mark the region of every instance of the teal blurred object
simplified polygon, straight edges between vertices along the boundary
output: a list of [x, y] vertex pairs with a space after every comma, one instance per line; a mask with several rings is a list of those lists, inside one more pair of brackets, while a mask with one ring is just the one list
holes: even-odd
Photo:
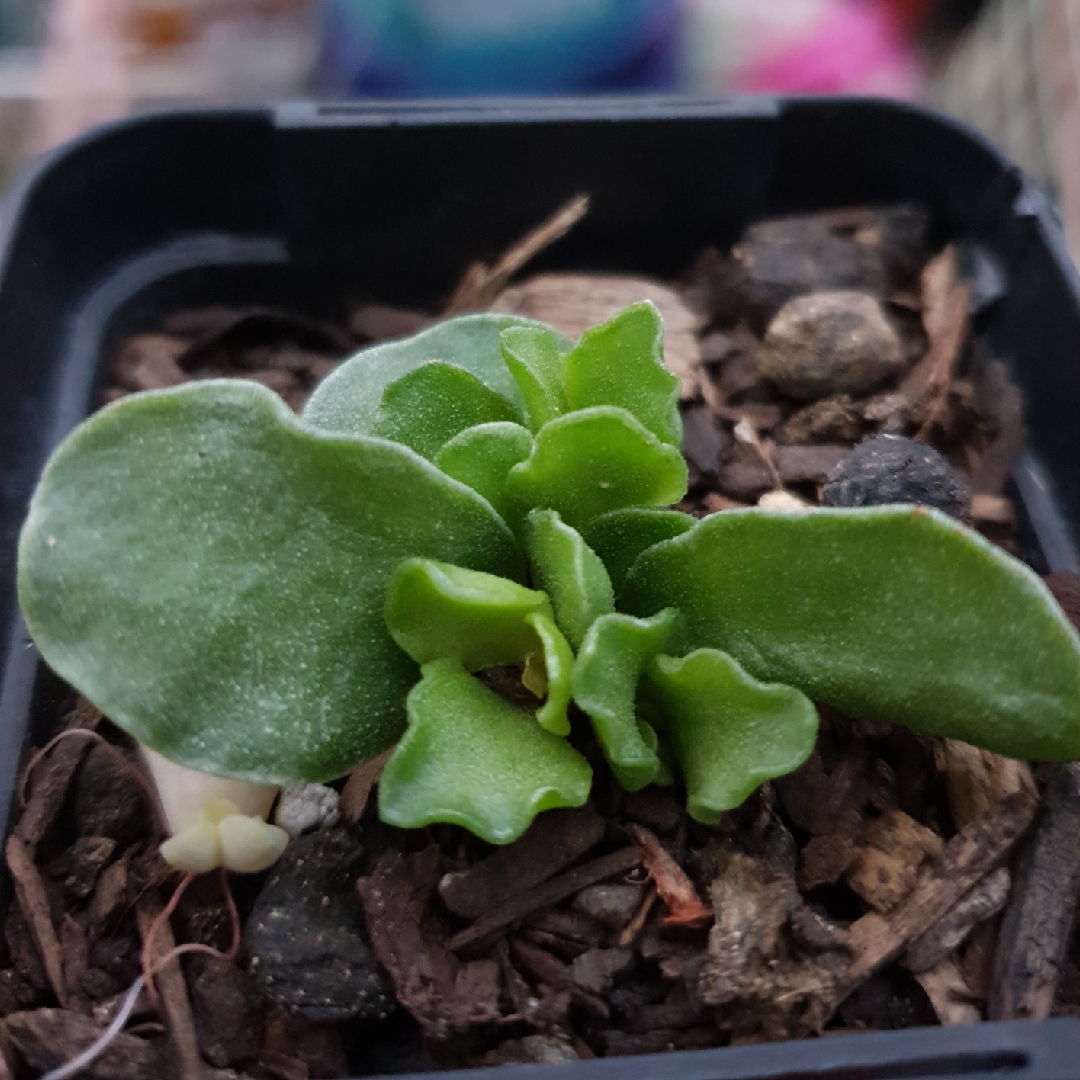
[[444, 96], [486, 94], [566, 93], [628, 89], [655, 90], [675, 87], [678, 10], [678, 0], [324, 0], [319, 79], [322, 93], [343, 96]]

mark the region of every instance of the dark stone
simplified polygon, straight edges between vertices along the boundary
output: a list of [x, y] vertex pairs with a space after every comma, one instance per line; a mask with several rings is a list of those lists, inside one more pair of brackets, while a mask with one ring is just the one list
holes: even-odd
[[570, 976], [574, 983], [583, 989], [599, 994], [607, 990], [611, 985], [615, 977], [627, 971], [634, 963], [634, 953], [628, 948], [593, 949], [578, 957], [571, 963]]
[[145, 836], [153, 819], [153, 813], [144, 790], [138, 780], [134, 765], [125, 759], [119, 750], [106, 744], [96, 743], [87, 755], [76, 777], [74, 788], [74, 814], [78, 833], [83, 836], [109, 837], [122, 846], [126, 846]]
[[683, 454], [691, 468], [701, 476], [715, 475], [718, 469], [721, 439], [712, 411], [708, 406], [692, 406], [683, 410], [682, 416], [683, 426]]
[[933, 507], [960, 520], [970, 518], [971, 493], [965, 478], [931, 447], [901, 436], [883, 435], [860, 444], [830, 473], [823, 494], [824, 505], [835, 507], [855, 507], [896, 504], [915, 504]]
[[625, 794], [623, 802], [625, 813], [632, 820], [662, 835], [673, 833], [678, 829], [682, 819], [682, 811], [674, 795], [668, 790], [653, 786], [649, 786], [636, 792]]
[[606, 883], [588, 887], [579, 892], [573, 900], [573, 908], [612, 928], [620, 929], [629, 923], [640, 907], [644, 891], [643, 886], [638, 884], [612, 884]]
[[314, 832], [291, 842], [260, 892], [246, 927], [245, 944], [251, 959], [250, 970], [261, 994], [295, 1014], [314, 1021], [344, 1020], [350, 1017], [384, 1018], [394, 1004], [390, 984], [378, 966], [364, 932], [363, 913], [355, 885], [364, 850], [346, 827]]
[[261, 1004], [250, 977], [233, 963], [222, 958], [197, 954], [185, 959], [185, 972], [200, 1051], [209, 1063], [218, 1068], [226, 1068], [253, 1057], [258, 1053], [261, 1040]]

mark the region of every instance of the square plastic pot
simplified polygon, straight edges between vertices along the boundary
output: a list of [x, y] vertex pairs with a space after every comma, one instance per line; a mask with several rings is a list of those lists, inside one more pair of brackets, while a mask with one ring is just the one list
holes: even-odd
[[[992, 356], [1007, 361], [1026, 398], [1030, 443], [1014, 477], [1042, 555], [1053, 569], [1080, 569], [1073, 540], [1080, 527], [1080, 287], [1052, 209], [1042, 193], [978, 136], [957, 124], [910, 106], [863, 99], [736, 99], [724, 102], [626, 98], [607, 100], [316, 105], [290, 104], [275, 109], [185, 112], [140, 118], [97, 130], [45, 159], [8, 199], [0, 228], [0, 787], [0, 828], [6, 820], [21, 745], [48, 701], [48, 679], [36, 680], [39, 662], [17, 613], [14, 576], [17, 534], [34, 484], [50, 449], [91, 409], [102, 359], [123, 334], [152, 326], [163, 311], [204, 304], [278, 304], [314, 314], [336, 315], [348, 297], [437, 308], [469, 261], [495, 255], [574, 193], [591, 194], [591, 213], [531, 268], [607, 270], [667, 277], [680, 273], [706, 244], [728, 247], [750, 222], [775, 214], [915, 199], [930, 208], [938, 238], [960, 237], [976, 284], [977, 328]], [[1053, 1020], [844, 1036], [813, 1041], [546, 1066], [510, 1066], [476, 1073], [491, 1080], [637, 1080], [771, 1080], [999, 1077], [1050, 1080], [1080, 1077], [1080, 1020]], [[8, 882], [0, 876], [0, 906], [7, 900]]]

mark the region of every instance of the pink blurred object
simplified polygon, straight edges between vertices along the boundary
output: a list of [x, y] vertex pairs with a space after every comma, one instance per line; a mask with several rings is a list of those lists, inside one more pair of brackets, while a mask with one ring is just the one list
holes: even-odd
[[754, 64], [737, 75], [737, 87], [739, 91], [797, 94], [853, 93], [881, 95], [911, 100], [919, 96], [921, 82], [919, 65], [889, 5], [860, 0], [839, 0], [817, 25], [812, 34], [779, 54]]

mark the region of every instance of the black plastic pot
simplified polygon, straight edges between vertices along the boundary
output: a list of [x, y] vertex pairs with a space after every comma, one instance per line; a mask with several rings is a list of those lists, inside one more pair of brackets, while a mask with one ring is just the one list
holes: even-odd
[[[471, 260], [496, 254], [570, 196], [584, 190], [593, 197], [589, 216], [538, 261], [538, 266], [676, 275], [706, 243], [728, 246], [749, 222], [770, 215], [844, 205], [916, 200], [930, 207], [939, 235], [964, 237], [976, 276], [980, 334], [993, 355], [1007, 361], [1026, 396], [1030, 439], [1015, 479], [1043, 555], [1052, 568], [1080, 569], [1072, 539], [1080, 525], [1080, 281], [1068, 260], [1058, 222], [1044, 196], [983, 140], [960, 126], [915, 108], [864, 99], [690, 101], [630, 98], [617, 100], [282, 106], [275, 110], [175, 113], [119, 123], [64, 147], [29, 175], [7, 202], [0, 240], [0, 555], [0, 832], [6, 819], [20, 747], [48, 696], [47, 679], [35, 684], [38, 661], [17, 613], [14, 589], [15, 542], [30, 493], [50, 448], [90, 410], [100, 361], [118, 337], [152, 323], [163, 310], [206, 303], [277, 303], [314, 314], [335, 314], [344, 297], [436, 306]], [[833, 1080], [988, 1076], [1048, 1080], [1080, 1077], [1080, 1021], [1062, 1020], [888, 1033], [558, 1066], [559, 1080], [626, 1078]], [[482, 1071], [490, 1080], [538, 1077], [535, 1065]]]

